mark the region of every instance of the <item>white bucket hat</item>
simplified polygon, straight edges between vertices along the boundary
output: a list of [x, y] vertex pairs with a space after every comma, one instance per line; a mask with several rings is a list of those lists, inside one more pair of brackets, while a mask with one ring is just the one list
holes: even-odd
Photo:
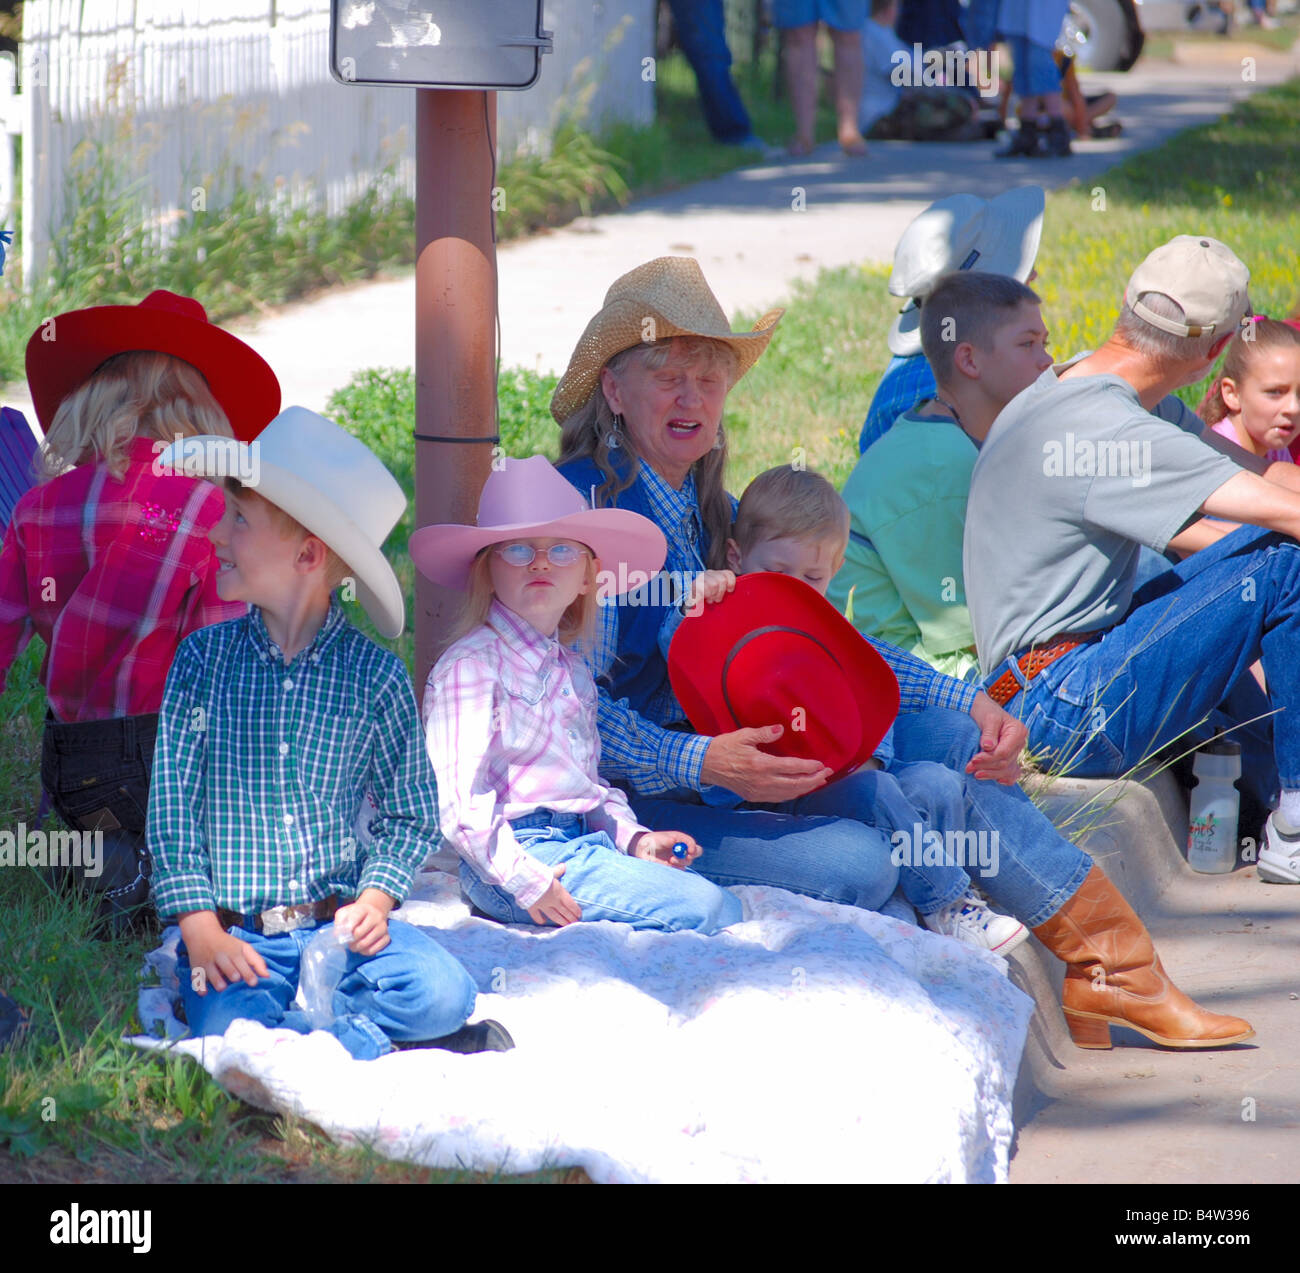
[[888, 290], [892, 295], [909, 299], [888, 333], [888, 348], [898, 356], [921, 354], [920, 305], [942, 276], [953, 271], [967, 270], [1008, 275], [1024, 283], [1032, 272], [1041, 236], [1046, 194], [1041, 187], [1030, 185], [1007, 190], [988, 201], [969, 194], [953, 195], [933, 203], [910, 223], [897, 244]]
[[404, 628], [404, 604], [400, 584], [380, 548], [406, 509], [406, 497], [398, 483], [369, 448], [335, 423], [302, 406], [290, 406], [281, 411], [251, 444], [211, 435], [186, 438], [165, 447], [155, 464], [189, 476], [215, 478], [233, 476], [294, 519], [342, 558], [355, 580], [358, 601], [384, 638], [397, 638]]

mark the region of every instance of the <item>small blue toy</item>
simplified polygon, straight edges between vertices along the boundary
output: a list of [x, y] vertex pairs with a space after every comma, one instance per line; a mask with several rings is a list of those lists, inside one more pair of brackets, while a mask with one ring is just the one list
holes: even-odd
[[674, 857], [680, 859], [686, 858], [688, 851], [687, 845], [683, 842], [678, 842], [673, 845], [672, 852]]

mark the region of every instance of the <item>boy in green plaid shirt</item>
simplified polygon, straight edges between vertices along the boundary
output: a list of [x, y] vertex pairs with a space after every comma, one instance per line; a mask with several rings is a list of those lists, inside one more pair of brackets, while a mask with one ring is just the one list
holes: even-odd
[[[294, 1005], [303, 950], [322, 927], [352, 933], [344, 970], [334, 994], [331, 1031], [356, 1059], [372, 1059], [402, 1046], [429, 1046], [464, 1052], [509, 1049], [510, 1037], [495, 1021], [464, 1025], [476, 1003], [476, 985], [458, 961], [418, 928], [388, 918], [438, 837], [436, 779], [426, 753], [410, 682], [403, 662], [352, 628], [332, 590], [347, 579], [381, 635], [396, 638], [405, 623], [401, 589], [380, 547], [406, 507], [399, 485], [362, 443], [315, 413], [293, 406], [283, 411], [241, 455], [227, 439], [191, 438], [168, 447], [157, 460], [161, 467], [212, 478], [238, 471], [244, 484], [227, 477], [226, 515], [210, 534], [220, 564], [218, 594], [250, 605], [247, 617], [199, 630], [181, 643], [168, 677], [159, 723], [148, 818], [148, 845], [154, 856], [154, 894], [159, 914], [178, 918], [182, 942], [178, 970], [188, 1022], [194, 1035], [222, 1034], [237, 1017], [307, 1033], [310, 1019]], [[367, 792], [378, 809], [359, 848], [354, 832]]]

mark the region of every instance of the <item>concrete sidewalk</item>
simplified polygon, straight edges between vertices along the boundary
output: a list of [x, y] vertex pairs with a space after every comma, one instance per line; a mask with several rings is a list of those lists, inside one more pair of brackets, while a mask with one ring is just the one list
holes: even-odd
[[[785, 301], [795, 280], [814, 278], [820, 269], [864, 262], [889, 263], [902, 228], [930, 201], [961, 190], [989, 197], [1010, 185], [1035, 182], [1049, 187], [1090, 180], [1123, 158], [1149, 148], [1186, 127], [1213, 120], [1254, 89], [1283, 81], [1300, 70], [1295, 57], [1253, 48], [1256, 80], [1243, 83], [1239, 44], [1224, 44], [1206, 54], [1192, 45], [1191, 66], [1157, 61], [1124, 75], [1089, 75], [1087, 81], [1115, 89], [1126, 131], [1119, 139], [1076, 143], [1076, 155], [1066, 160], [993, 160], [993, 144], [874, 143], [866, 159], [848, 159], [829, 143], [808, 159], [760, 165], [504, 246], [499, 251], [502, 365], [559, 372], [611, 281], [631, 267], [660, 255], [695, 255], [727, 312], [757, 312]], [[281, 380], [284, 402], [322, 410], [330, 394], [366, 367], [412, 367], [414, 356], [414, 276], [408, 275], [333, 290], [230, 326], [268, 359]], [[24, 384], [7, 388], [5, 402], [29, 410]]]

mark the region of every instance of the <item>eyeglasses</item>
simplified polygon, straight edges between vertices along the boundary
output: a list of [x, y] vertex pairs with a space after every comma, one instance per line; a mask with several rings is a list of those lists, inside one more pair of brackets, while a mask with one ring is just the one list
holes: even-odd
[[[526, 567], [534, 561], [539, 551], [529, 544], [515, 543], [493, 548], [494, 552], [508, 564], [517, 567]], [[555, 544], [544, 551], [551, 565], [562, 568], [574, 565], [588, 553], [586, 549], [569, 544]]]

